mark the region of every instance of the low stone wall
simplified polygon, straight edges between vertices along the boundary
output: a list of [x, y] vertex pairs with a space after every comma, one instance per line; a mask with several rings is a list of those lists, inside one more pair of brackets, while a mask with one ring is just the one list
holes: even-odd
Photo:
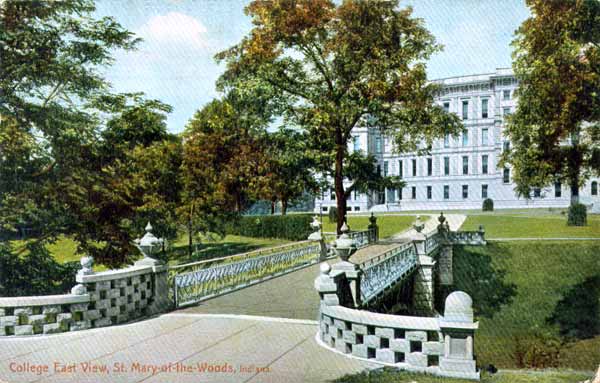
[[[348, 284], [356, 278], [353, 274], [346, 275], [345, 268], [334, 264], [333, 269], [326, 263], [321, 266], [321, 274], [315, 281], [315, 287], [320, 297], [319, 332], [317, 336], [323, 346], [352, 357], [367, 359], [415, 372], [424, 372], [440, 376], [473, 379], [479, 380], [480, 376], [473, 354], [474, 333], [479, 324], [473, 321], [472, 299], [464, 292], [454, 292], [446, 298], [444, 315], [436, 317], [402, 316], [377, 313], [356, 309], [356, 303], [347, 297], [352, 288]], [[430, 265], [426, 264], [425, 269], [430, 270]]]
[[81, 330], [120, 324], [148, 316], [168, 309], [171, 303], [168, 297], [167, 267], [159, 265], [136, 265], [123, 269], [91, 274], [91, 263], [87, 268], [87, 273], [80, 272], [76, 279], [79, 284], [72, 288], [71, 294], [47, 296], [0, 298], [0, 336], [47, 334]]
[[448, 240], [451, 244], [458, 245], [486, 245], [485, 232], [482, 227], [477, 231], [467, 231], [447, 232]]

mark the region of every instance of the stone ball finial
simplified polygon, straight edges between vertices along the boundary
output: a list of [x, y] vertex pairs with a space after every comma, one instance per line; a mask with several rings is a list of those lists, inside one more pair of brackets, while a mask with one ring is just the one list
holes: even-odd
[[93, 264], [93, 257], [89, 256], [85, 256], [80, 259], [80, 263], [82, 267], [79, 271], [78, 273], [82, 275], [86, 275], [93, 274], [93, 268], [92, 270]]
[[443, 212], [441, 212], [439, 218], [438, 216], [438, 221], [441, 225], [442, 224], [446, 221], [446, 218], [443, 214]]
[[329, 274], [331, 270], [331, 266], [326, 262], [320, 265], [320, 274], [325, 275], [329, 275]]
[[345, 221], [340, 229], [341, 232], [344, 233], [348, 232], [349, 230], [349, 228], [346, 222]]
[[71, 290], [71, 294], [76, 295], [83, 295], [87, 293], [87, 288], [82, 284], [76, 284]]
[[444, 316], [444, 320], [452, 322], [462, 322], [473, 323], [473, 317], [472, 298], [467, 293], [460, 291], [456, 291], [447, 296], [445, 301]]

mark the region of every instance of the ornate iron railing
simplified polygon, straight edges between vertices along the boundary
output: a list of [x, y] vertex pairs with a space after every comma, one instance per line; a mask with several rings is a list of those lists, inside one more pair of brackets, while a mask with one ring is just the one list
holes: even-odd
[[418, 259], [415, 246], [411, 243], [394, 248], [360, 265], [362, 272], [360, 283], [360, 291], [362, 304], [365, 304], [372, 300], [382, 293], [385, 289], [393, 285], [397, 282], [403, 279], [414, 271], [418, 264]]
[[485, 232], [482, 230], [478, 231], [466, 231], [448, 232], [448, 239], [452, 244], [459, 245], [486, 245], [485, 236]]
[[176, 306], [180, 306], [194, 303], [271, 278], [275, 276], [318, 262], [320, 250], [320, 244], [311, 244], [305, 246], [261, 256], [245, 259], [241, 261], [222, 264], [203, 269], [173, 275], [173, 284], [174, 298]]
[[[349, 231], [348, 234], [355, 242], [357, 250], [358, 249], [365, 247], [376, 242], [377, 242], [377, 238], [375, 229], [368, 229], [361, 231]], [[333, 242], [339, 236], [334, 232], [323, 232], [326, 242]]]
[[426, 254], [429, 254], [436, 250], [439, 247], [441, 239], [441, 235], [436, 229], [434, 232], [427, 234], [425, 244], [425, 250]]

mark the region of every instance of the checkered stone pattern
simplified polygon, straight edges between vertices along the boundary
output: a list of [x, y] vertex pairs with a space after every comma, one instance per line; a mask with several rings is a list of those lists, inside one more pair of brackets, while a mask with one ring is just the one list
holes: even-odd
[[92, 327], [103, 327], [123, 323], [145, 316], [147, 312], [147, 309], [153, 298], [152, 279], [152, 274], [148, 273], [129, 277], [92, 283], [86, 283], [87, 293], [91, 296], [90, 308], [85, 314], [86, 318], [90, 323]]
[[88, 303], [73, 303], [75, 304], [57, 305], [40, 305], [24, 307], [8, 307], [0, 308], [0, 336], [10, 336], [14, 335], [19, 336], [27, 335], [48, 334], [86, 329], [91, 327], [90, 321], [85, 318], [88, 308]]
[[412, 329], [392, 328], [379, 327], [342, 320], [325, 315], [321, 315], [320, 326], [320, 339], [328, 346], [338, 351], [358, 357], [393, 364], [404, 364], [420, 368], [437, 367], [444, 350], [441, 333], [437, 331], [424, 331]]

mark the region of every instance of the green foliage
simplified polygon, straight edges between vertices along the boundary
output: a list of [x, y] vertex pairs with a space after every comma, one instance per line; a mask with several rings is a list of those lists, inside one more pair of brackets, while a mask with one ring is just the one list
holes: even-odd
[[482, 210], [483, 211], [493, 211], [494, 209], [494, 203], [492, 199], [491, 198], [487, 198], [483, 201]]
[[328, 219], [330, 223], [337, 223], [338, 216], [337, 211], [337, 207], [330, 207], [328, 213]]
[[570, 226], [587, 226], [587, 209], [585, 205], [577, 203], [578, 204], [570, 204], [568, 211], [568, 217], [567, 224]]
[[24, 249], [15, 250], [5, 243], [0, 243], [0, 296], [21, 296], [62, 294], [67, 293], [75, 283], [75, 275], [80, 266], [78, 262], [72, 262], [61, 264], [54, 259], [43, 244], [38, 242], [29, 242]]
[[514, 357], [515, 355], [515, 363], [518, 368], [533, 368], [537, 369], [556, 368], [560, 366], [560, 352], [562, 345], [561, 340], [550, 332], [536, 328], [536, 329], [526, 336], [516, 336], [514, 340], [515, 346]]
[[297, 241], [306, 240], [312, 231], [310, 224], [312, 221], [312, 215], [308, 214], [292, 214], [294, 215], [276, 216], [243, 216], [228, 224], [226, 230], [228, 234], [240, 235], [250, 237], [286, 239], [292, 241]]
[[600, 20], [600, 4], [596, 1], [561, 1], [527, 0], [532, 16], [526, 20], [517, 31], [517, 37], [514, 43], [513, 68], [520, 85], [516, 93], [519, 101], [516, 113], [509, 118], [506, 131], [513, 149], [503, 154], [503, 161], [513, 165], [513, 178], [516, 184], [516, 190], [520, 195], [528, 197], [532, 188], [545, 186], [558, 181], [567, 181], [574, 197], [578, 197], [578, 189], [591, 174], [600, 170], [598, 136], [600, 117], [600, 35], [597, 25]]
[[574, 339], [585, 339], [600, 335], [600, 274], [595, 276], [587, 278], [581, 283], [574, 286], [564, 294], [563, 298], [557, 302], [553, 315], [548, 318], [548, 322], [559, 326], [561, 336], [571, 340]]
[[346, 171], [348, 152], [347, 146], [353, 127], [376, 121], [379, 128], [394, 138], [399, 151], [414, 150], [419, 142], [431, 144], [434, 139], [448, 133], [456, 133], [462, 128], [457, 115], [447, 113], [433, 102], [437, 86], [427, 80], [425, 62], [431, 55], [441, 49], [420, 19], [413, 17], [411, 8], [400, 9], [397, 1], [345, 1], [339, 4], [329, 0], [267, 1], [256, 0], [246, 6], [246, 12], [252, 19], [254, 29], [237, 44], [216, 56], [219, 61], [226, 61], [227, 69], [218, 82], [220, 90], [267, 89], [266, 104], [274, 106], [272, 110], [284, 118], [286, 125], [295, 126], [308, 133], [309, 143], [317, 155], [320, 171], [333, 179], [339, 197], [337, 201], [339, 226], [346, 213], [343, 179], [351, 174]]

